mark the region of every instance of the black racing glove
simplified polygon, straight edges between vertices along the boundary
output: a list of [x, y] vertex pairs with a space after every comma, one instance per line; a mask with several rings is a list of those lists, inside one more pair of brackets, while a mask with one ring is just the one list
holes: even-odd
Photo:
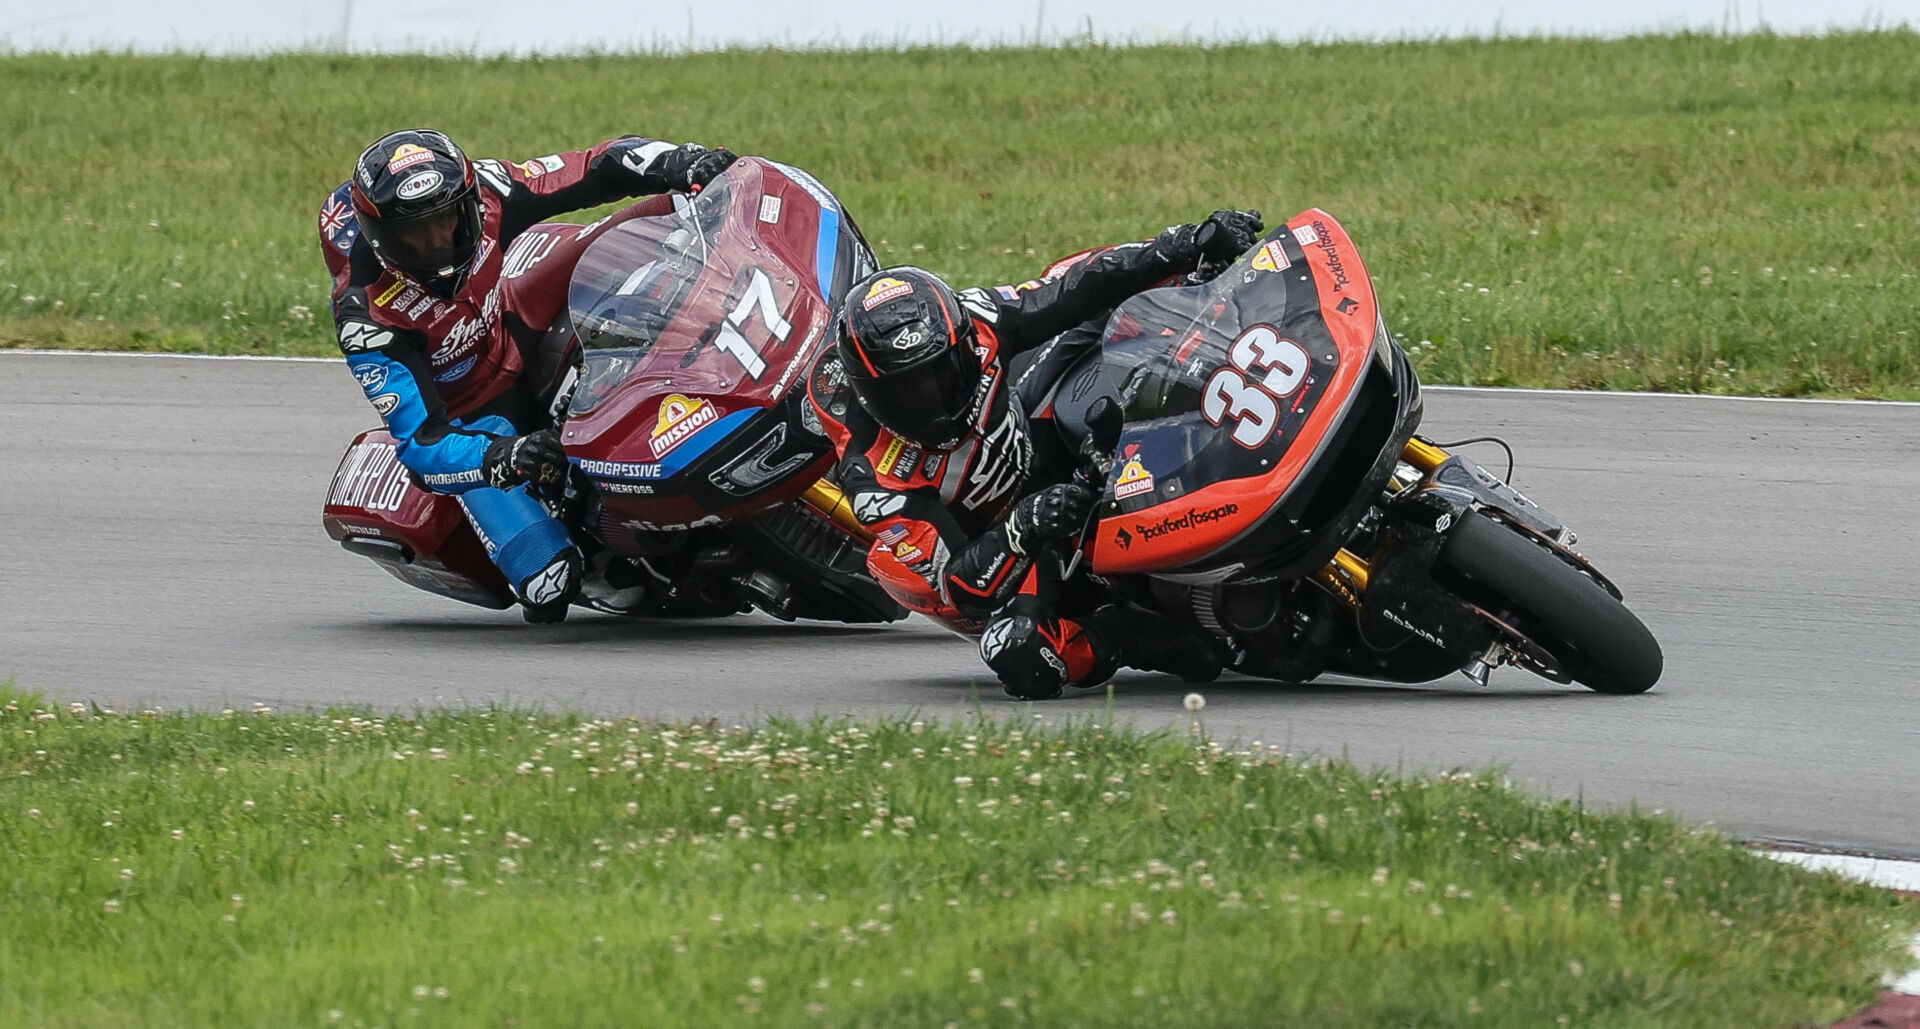
[[1018, 554], [1031, 557], [1032, 549], [1048, 541], [1067, 539], [1081, 531], [1093, 506], [1095, 495], [1089, 488], [1078, 483], [1065, 483], [1048, 486], [1016, 502], [1006, 524], [1009, 546]]
[[482, 465], [483, 478], [489, 486], [499, 489], [509, 489], [530, 483], [536, 491], [546, 491], [565, 483], [568, 461], [556, 430], [547, 429], [521, 436], [499, 438], [488, 447]]
[[1215, 212], [1202, 223], [1170, 226], [1156, 238], [1152, 247], [1161, 258], [1176, 267], [1193, 268], [1204, 258], [1216, 262], [1231, 261], [1253, 245], [1264, 227], [1259, 211], [1220, 210]]
[[1226, 262], [1234, 260], [1254, 245], [1265, 227], [1259, 210], [1218, 210], [1202, 223], [1196, 235], [1196, 240], [1204, 257], [1211, 261]]
[[699, 144], [688, 143], [659, 156], [648, 170], [661, 178], [669, 190], [686, 193], [698, 192], [737, 160], [737, 155], [725, 148], [710, 149]]

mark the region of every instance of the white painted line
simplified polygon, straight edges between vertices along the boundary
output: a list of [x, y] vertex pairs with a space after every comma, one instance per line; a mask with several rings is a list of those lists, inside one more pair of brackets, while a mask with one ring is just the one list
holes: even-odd
[[319, 363], [339, 363], [343, 358], [331, 357], [305, 357], [266, 355], [234, 355], [156, 352], [126, 352], [120, 351], [0, 348], [0, 355], [17, 354], [48, 356], [93, 356], [139, 358], [169, 358], [199, 360], [260, 361], [277, 361]]
[[1684, 400], [1701, 400], [1783, 404], [1834, 404], [1885, 407], [1920, 407], [1920, 401], [1864, 400], [1858, 399], [1749, 396], [1672, 393], [1640, 391], [1565, 390], [1511, 387], [1482, 387], [1439, 385], [1429, 385], [1422, 383], [1422, 391], [1573, 397], [1582, 396]]
[[[1846, 877], [1889, 889], [1920, 893], [1920, 862], [1875, 859], [1845, 855], [1782, 851], [1760, 851], [1764, 856], [1815, 870], [1832, 871]], [[1916, 967], [1889, 985], [1889, 989], [1902, 994], [1920, 995], [1920, 935], [1909, 945]]]
[[[1496, 395], [1530, 395], [1572, 397], [1644, 398], [1688, 401], [1722, 401], [1752, 403], [1849, 405], [1883, 407], [1920, 407], [1920, 401], [1865, 400], [1837, 398], [1810, 398], [1768, 397], [1626, 391], [1566, 390], [1509, 387], [1483, 387], [1421, 384], [1423, 391], [1449, 393], [1480, 393]], [[333, 357], [300, 357], [261, 355], [219, 355], [161, 352], [136, 352], [100, 350], [28, 349], [0, 347], [0, 354], [194, 359], [201, 360], [272, 361], [334, 363], [342, 359]]]
[[1885, 888], [1910, 892], [1920, 892], [1920, 862], [1868, 858], [1849, 855], [1770, 850], [1759, 852], [1764, 856], [1816, 870], [1839, 872], [1843, 876]]

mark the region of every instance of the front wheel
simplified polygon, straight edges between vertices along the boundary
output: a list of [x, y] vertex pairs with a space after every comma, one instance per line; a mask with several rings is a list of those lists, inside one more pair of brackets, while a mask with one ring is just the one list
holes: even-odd
[[1663, 653], [1651, 633], [1633, 613], [1591, 578], [1540, 545], [1482, 515], [1470, 515], [1457, 525], [1441, 551], [1437, 567], [1446, 585], [1461, 597], [1508, 623], [1545, 650], [1576, 681], [1600, 693], [1640, 694], [1655, 685], [1663, 669]]

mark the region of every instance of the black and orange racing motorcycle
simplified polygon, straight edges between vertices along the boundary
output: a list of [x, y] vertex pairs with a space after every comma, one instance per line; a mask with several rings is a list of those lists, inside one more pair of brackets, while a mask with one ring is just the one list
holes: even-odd
[[1334, 218], [1317, 208], [1299, 214], [1207, 282], [1141, 293], [1114, 313], [1101, 340], [1034, 403], [1086, 458], [1085, 478], [1105, 489], [1087, 530], [1057, 563], [1057, 576], [1093, 575], [1121, 594], [1228, 639], [1243, 654], [1238, 671], [1298, 683], [1329, 673], [1403, 682], [1426, 682], [1459, 670], [1483, 686], [1492, 667], [1511, 664], [1552, 680], [1616, 694], [1639, 694], [1657, 683], [1664, 663], [1659, 645], [1610, 581], [1572, 548], [1576, 537], [1564, 524], [1482, 467], [1415, 434], [1424, 408], [1415, 370], [1381, 317], [1372, 282], [1350, 237]]

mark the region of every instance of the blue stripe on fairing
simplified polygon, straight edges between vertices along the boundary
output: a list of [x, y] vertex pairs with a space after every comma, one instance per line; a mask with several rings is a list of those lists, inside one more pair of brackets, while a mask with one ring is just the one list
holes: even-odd
[[[593, 473], [592, 478], [611, 481], [658, 481], [676, 475], [728, 437], [743, 424], [766, 409], [755, 407], [736, 411], [701, 429], [672, 450], [657, 463], [639, 463], [641, 467], [657, 468], [657, 475], [620, 475]], [[570, 460], [577, 465], [584, 459], [570, 455]]]
[[836, 198], [817, 180], [803, 170], [774, 162], [768, 162], [797, 184], [815, 200], [820, 210], [816, 243], [816, 275], [819, 291], [832, 303], [839, 299], [827, 295], [833, 288], [833, 274], [839, 239], [841, 218]]
[[829, 295], [834, 288], [833, 274], [839, 238], [840, 216], [836, 208], [822, 204], [821, 209], [816, 247], [816, 271], [819, 290], [831, 306], [840, 299]]
[[662, 477], [671, 477], [684, 469], [732, 434], [735, 430], [762, 410], [756, 407], [736, 411], [703, 428], [669, 452], [660, 462]]

